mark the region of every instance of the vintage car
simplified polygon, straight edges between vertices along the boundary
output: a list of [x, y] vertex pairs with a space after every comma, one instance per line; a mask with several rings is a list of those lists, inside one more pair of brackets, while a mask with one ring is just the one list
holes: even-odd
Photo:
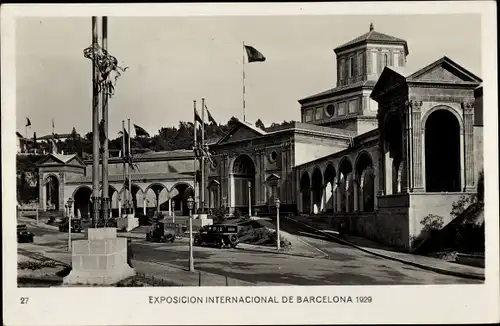
[[230, 224], [216, 224], [202, 227], [194, 236], [194, 245], [203, 246], [201, 245], [217, 246], [218, 248], [222, 248], [225, 246], [230, 246], [233, 248], [235, 248], [239, 242], [238, 235], [238, 226]]
[[154, 224], [152, 229], [146, 233], [146, 241], [163, 242], [174, 242], [175, 238], [178, 236], [179, 232], [180, 225], [175, 223], [171, 223], [163, 221], [159, 221]]
[[[82, 222], [80, 219], [76, 219], [72, 218], [71, 221], [71, 232], [74, 233], [78, 233], [82, 232]], [[59, 223], [59, 230], [62, 232], [68, 232], [69, 225], [67, 217]]]
[[20, 243], [27, 243], [25, 242], [32, 243], [34, 240], [34, 234], [28, 231], [27, 226], [24, 224], [18, 224], [17, 227], [17, 242]]

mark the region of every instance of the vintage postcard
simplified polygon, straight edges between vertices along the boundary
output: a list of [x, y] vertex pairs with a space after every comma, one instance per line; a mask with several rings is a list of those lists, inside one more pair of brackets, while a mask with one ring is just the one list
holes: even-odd
[[255, 4], [33, 5], [5, 5], [1, 7], [3, 296], [5, 325], [272, 324], [463, 323], [499, 322], [498, 107], [496, 9], [493, 1], [456, 2], [286, 3]]

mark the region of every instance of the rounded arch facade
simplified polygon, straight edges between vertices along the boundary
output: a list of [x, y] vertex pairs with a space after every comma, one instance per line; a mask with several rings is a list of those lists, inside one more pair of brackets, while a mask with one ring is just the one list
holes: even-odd
[[422, 120], [422, 127], [424, 143], [424, 183], [426, 192], [460, 192], [462, 187], [462, 164], [463, 131], [461, 115], [452, 107], [444, 105], [437, 105], [430, 109], [424, 116]]

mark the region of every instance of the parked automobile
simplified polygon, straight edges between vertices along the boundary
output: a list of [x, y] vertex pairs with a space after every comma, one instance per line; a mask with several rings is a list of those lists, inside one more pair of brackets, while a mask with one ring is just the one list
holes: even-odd
[[26, 225], [24, 224], [18, 224], [17, 227], [17, 242], [20, 243], [32, 243], [34, 240], [34, 234], [29, 231], [28, 230]]
[[138, 219], [139, 226], [149, 226], [152, 224], [150, 220], [151, 220], [150, 216], [146, 215], [145, 215], [141, 213], [136, 212], [135, 215], [136, 219], [137, 217]]
[[238, 226], [230, 224], [219, 224], [215, 225], [211, 225], [203, 227], [195, 234], [194, 239], [194, 245], [202, 246], [204, 245], [215, 246], [219, 248], [223, 248], [225, 246], [229, 246], [235, 248], [239, 242], [238, 235]]
[[163, 242], [173, 242], [178, 235], [179, 225], [175, 223], [170, 223], [162, 221], [159, 221], [154, 224], [152, 229], [146, 233], [146, 241]]
[[[79, 219], [73, 219], [72, 217], [71, 222], [71, 232], [74, 233], [78, 233], [82, 232], [82, 221]], [[66, 218], [59, 223], [59, 230], [62, 232], [68, 232], [69, 224], [69, 222], [67, 218]]]

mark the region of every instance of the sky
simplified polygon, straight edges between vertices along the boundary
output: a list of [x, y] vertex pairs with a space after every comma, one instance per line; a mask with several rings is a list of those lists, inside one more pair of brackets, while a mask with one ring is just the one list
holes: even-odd
[[[115, 95], [109, 101], [109, 119], [110, 137], [117, 137], [123, 119], [131, 118], [131, 122], [145, 128], [152, 136], [162, 127], [177, 126], [180, 121], [193, 121], [193, 100], [197, 100], [200, 112], [202, 96], [206, 98], [207, 107], [218, 122], [225, 123], [233, 116], [242, 119], [242, 79], [243, 42], [256, 48], [266, 57], [266, 62], [245, 63], [246, 105], [247, 121], [253, 123], [259, 118], [267, 125], [285, 120], [300, 120], [300, 99], [336, 86], [336, 65], [334, 48], [369, 31], [369, 24], [373, 23], [376, 31], [404, 39], [408, 42], [409, 52], [407, 67], [411, 72], [420, 69], [445, 55], [481, 78], [481, 23], [479, 15], [456, 15], [319, 16], [147, 17], [108, 17], [108, 50], [127, 70], [117, 82]], [[23, 17], [16, 20], [16, 127], [19, 132], [25, 133], [26, 116], [31, 120], [30, 137], [36, 132], [38, 137], [51, 133], [53, 118], [56, 133], [69, 133], [74, 126], [81, 135], [91, 130], [91, 61], [83, 57], [83, 49], [91, 45], [91, 19], [78, 17]]]

